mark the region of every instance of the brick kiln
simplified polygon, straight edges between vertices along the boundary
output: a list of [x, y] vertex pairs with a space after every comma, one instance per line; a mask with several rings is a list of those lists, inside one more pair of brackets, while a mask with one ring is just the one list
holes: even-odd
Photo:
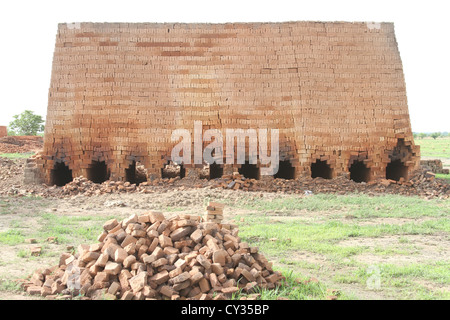
[[[195, 121], [201, 121], [203, 130], [232, 128], [253, 129], [279, 129], [280, 169], [275, 177], [296, 178], [306, 175], [314, 177], [332, 178], [344, 174], [356, 181], [367, 181], [374, 178], [407, 179], [408, 173], [419, 166], [419, 147], [414, 145], [410, 124], [403, 70], [392, 23], [306, 22], [280, 23], [175, 24], [161, 23], [81, 23], [59, 24], [54, 55], [43, 151], [37, 162], [45, 183], [64, 184], [80, 174], [97, 183], [108, 179], [135, 181], [144, 170], [148, 177], [160, 177], [169, 161], [172, 149], [177, 142], [171, 141], [172, 130], [181, 128], [193, 131]], [[239, 170], [245, 176], [259, 178], [260, 163], [230, 164], [210, 166], [211, 177]], [[199, 170], [199, 165], [185, 165], [178, 168], [178, 174], [184, 175]]]

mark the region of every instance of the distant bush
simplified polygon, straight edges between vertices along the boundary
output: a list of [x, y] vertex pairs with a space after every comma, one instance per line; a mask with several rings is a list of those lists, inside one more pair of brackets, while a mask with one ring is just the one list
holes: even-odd
[[29, 135], [34, 136], [41, 132], [43, 132], [44, 128], [44, 120], [41, 115], [36, 115], [30, 110], [26, 110], [18, 115], [13, 116], [14, 120], [9, 124], [8, 131], [8, 135]]
[[433, 139], [439, 138], [437, 137], [441, 136], [441, 133], [439, 132], [435, 132], [430, 135]]

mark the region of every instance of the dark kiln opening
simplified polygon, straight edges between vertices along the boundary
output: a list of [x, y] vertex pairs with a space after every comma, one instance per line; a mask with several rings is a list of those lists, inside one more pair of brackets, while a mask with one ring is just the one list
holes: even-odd
[[260, 171], [257, 165], [253, 164], [249, 164], [249, 163], [247, 160], [245, 163], [241, 165], [241, 166], [238, 170], [239, 174], [243, 175], [246, 178], [253, 179], [257, 179], [257, 181], [260, 177]]
[[133, 161], [129, 168], [125, 170], [125, 180], [133, 184], [139, 184], [147, 181], [147, 174], [145, 169], [143, 165], [139, 162]]
[[314, 178], [320, 177], [326, 179], [332, 179], [332, 175], [333, 171], [330, 166], [326, 163], [326, 161], [317, 160], [316, 162], [311, 164], [311, 177]]
[[89, 168], [86, 171], [87, 175], [86, 178], [91, 181], [95, 183], [102, 183], [108, 180], [110, 176], [110, 173], [105, 162], [106, 161], [93, 161]]
[[51, 170], [50, 183], [52, 185], [63, 186], [72, 181], [73, 179], [72, 174], [72, 170], [70, 170], [68, 166], [61, 162], [62, 163], [56, 163], [54, 167], [55, 168]]
[[350, 179], [356, 182], [366, 182], [370, 181], [370, 176], [371, 172], [370, 168], [367, 168], [363, 161], [354, 161], [350, 167], [349, 169], [350, 173]]
[[411, 146], [406, 143], [404, 139], [400, 138], [397, 142], [396, 146], [389, 155], [390, 162], [386, 165], [386, 179], [391, 179], [397, 181], [401, 178], [408, 179], [408, 166], [405, 165], [405, 162], [411, 159], [412, 153]]
[[391, 179], [397, 181], [401, 180], [399, 179], [403, 177], [406, 181], [408, 177], [408, 168], [404, 163], [399, 160], [394, 160], [389, 163], [386, 168], [386, 179]]
[[183, 178], [185, 177], [185, 169], [182, 164], [179, 165], [171, 161], [164, 165], [164, 168], [161, 169], [161, 174], [162, 178], [174, 178], [178, 176], [178, 177]]
[[219, 164], [214, 163], [209, 165], [209, 179], [212, 179], [221, 178], [223, 174], [223, 166]]
[[291, 164], [289, 160], [284, 160], [286, 161], [280, 161], [279, 163], [279, 167], [278, 171], [274, 176], [274, 178], [291, 179], [295, 179], [295, 169]]

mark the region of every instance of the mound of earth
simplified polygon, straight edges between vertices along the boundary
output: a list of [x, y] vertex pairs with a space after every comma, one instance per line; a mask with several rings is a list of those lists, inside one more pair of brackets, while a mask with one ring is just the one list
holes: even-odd
[[43, 138], [39, 136], [8, 136], [0, 138], [0, 153], [33, 153], [37, 152], [43, 148]]

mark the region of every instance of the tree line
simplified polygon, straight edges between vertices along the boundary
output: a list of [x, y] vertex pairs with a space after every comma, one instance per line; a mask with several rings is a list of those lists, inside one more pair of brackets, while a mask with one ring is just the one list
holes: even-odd
[[439, 132], [425, 133], [421, 132], [423, 133], [413, 133], [414, 140], [415, 139], [423, 139], [429, 137], [436, 139], [440, 137], [444, 137], [442, 138], [449, 137], [450, 135], [450, 133], [448, 132]]

